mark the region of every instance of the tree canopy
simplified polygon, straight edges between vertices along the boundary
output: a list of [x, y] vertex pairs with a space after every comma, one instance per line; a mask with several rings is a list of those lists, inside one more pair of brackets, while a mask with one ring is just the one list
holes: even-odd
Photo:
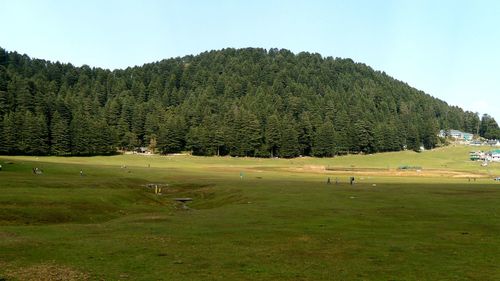
[[132, 149], [139, 146], [152, 147], [165, 154], [189, 150], [198, 155], [223, 155], [269, 157], [291, 157], [306, 155], [322, 157], [348, 153], [369, 153], [436, 146], [438, 129], [458, 129], [492, 138], [499, 138], [500, 131], [494, 119], [487, 114], [480, 120], [477, 114], [452, 106], [368, 66], [348, 59], [324, 57], [318, 54], [304, 52], [296, 54], [284, 49], [227, 49], [205, 52], [198, 55], [173, 58], [120, 70], [109, 70], [36, 59], [0, 48], [0, 153], [38, 155], [89, 155], [114, 153], [118, 149]]

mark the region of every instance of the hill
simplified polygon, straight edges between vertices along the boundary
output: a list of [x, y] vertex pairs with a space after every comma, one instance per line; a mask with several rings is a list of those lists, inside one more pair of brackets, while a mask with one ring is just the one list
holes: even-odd
[[347, 59], [323, 57], [318, 54], [304, 53], [295, 54], [284, 49], [227, 49], [165, 60], [123, 70], [108, 70], [86, 66], [80, 67], [37, 59], [0, 49], [0, 153], [7, 154], [49, 155], [89, 155], [114, 153], [116, 148], [127, 149], [144, 146], [166, 153], [192, 150], [194, 154], [271, 157], [290, 157], [305, 155], [322, 157], [355, 152], [367, 153], [419, 148], [421, 144], [430, 149], [438, 144], [437, 131], [442, 128], [452, 128], [474, 133], [480, 127], [482, 135], [495, 136], [499, 133], [496, 120], [486, 115], [481, 122], [475, 113], [465, 112], [370, 67]]

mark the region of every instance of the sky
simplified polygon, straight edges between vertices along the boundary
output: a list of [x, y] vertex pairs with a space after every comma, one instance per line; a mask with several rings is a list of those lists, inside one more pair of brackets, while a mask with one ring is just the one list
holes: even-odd
[[87, 65], [112, 69], [138, 65], [163, 59], [230, 47], [286, 48], [296, 53], [305, 51], [326, 56], [349, 58], [368, 65], [444, 101], [481, 114], [486, 112], [500, 121], [500, 87], [498, 71], [500, 64], [500, 1], [401, 0], [393, 1], [332, 0], [328, 1], [228, 0], [202, 1], [188, 0], [170, 1], [90, 0], [82, 1], [72, 0], [48, 1], [0, 0], [0, 48], [27, 54], [31, 57], [71, 63], [77, 66]]

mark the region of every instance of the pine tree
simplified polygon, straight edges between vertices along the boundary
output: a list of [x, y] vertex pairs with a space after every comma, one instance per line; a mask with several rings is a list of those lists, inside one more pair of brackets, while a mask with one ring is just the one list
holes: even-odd
[[21, 119], [17, 117], [15, 111], [5, 115], [3, 119], [3, 130], [0, 132], [2, 136], [2, 148], [1, 146], [2, 153], [10, 154], [14, 154], [20, 152], [17, 146], [19, 138], [19, 127], [16, 123], [16, 119], [17, 120]]
[[5, 67], [0, 65], [0, 122], [3, 117], [3, 116], [9, 112], [10, 105], [9, 101], [8, 90], [7, 84], [8, 86], [8, 76]]
[[288, 117], [283, 120], [280, 146], [279, 153], [280, 157], [289, 158], [298, 156], [300, 152], [300, 146], [298, 140], [298, 134], [293, 123]]
[[25, 111], [22, 117], [20, 116], [19, 121], [22, 122], [22, 126], [19, 127], [20, 129], [19, 137], [17, 141], [17, 146], [18, 150], [26, 154], [33, 155], [42, 155], [47, 154], [49, 150], [48, 145], [48, 131], [46, 121], [43, 115], [35, 115], [29, 111]]
[[192, 127], [189, 131], [186, 137], [186, 148], [192, 151], [193, 155], [206, 155], [206, 146], [205, 142], [206, 138], [205, 134], [206, 132], [202, 129], [204, 128], [196, 127]]
[[321, 157], [330, 157], [334, 156], [336, 152], [335, 149], [335, 133], [334, 128], [332, 122], [327, 118], [319, 127], [316, 132], [314, 140], [313, 152], [314, 156]]
[[47, 122], [43, 114], [37, 115], [39, 116], [34, 115], [32, 121], [33, 123], [30, 125], [24, 125], [30, 128], [29, 139], [30, 139], [29, 144], [30, 149], [25, 150], [27, 153], [33, 155], [45, 155], [49, 153], [48, 132]]
[[407, 137], [406, 141], [407, 149], [410, 149], [414, 151], [419, 152], [420, 150], [421, 143], [420, 139], [420, 135], [418, 131], [414, 125], [412, 124], [410, 124], [407, 130]]
[[160, 125], [158, 138], [157, 143], [158, 147], [162, 153], [176, 153], [181, 151], [184, 147], [185, 139], [184, 140], [185, 132], [185, 128], [184, 121], [180, 117], [176, 116], [169, 116], [164, 124]]
[[146, 88], [144, 85], [141, 81], [134, 80], [132, 83], [131, 91], [136, 101], [142, 102], [146, 101]]
[[139, 106], [134, 108], [133, 112], [133, 116], [131, 130], [136, 136], [138, 141], [136, 146], [137, 146], [141, 145], [143, 140], [144, 140], [145, 130], [144, 131], [146, 115], [145, 109], [141, 106]]
[[148, 136], [149, 138], [149, 143], [148, 147], [149, 151], [152, 151], [150, 152], [154, 153], [156, 152], [157, 144], [157, 136], [154, 134]]
[[299, 116], [298, 127], [298, 137], [300, 152], [301, 155], [311, 155], [312, 146], [313, 140], [313, 127], [308, 113], [304, 112]]
[[92, 96], [94, 99], [95, 103], [99, 105], [100, 108], [106, 104], [107, 96], [107, 92], [104, 85], [96, 81], [94, 81], [91, 91], [92, 92]]
[[9, 105], [7, 93], [6, 91], [1, 91], [0, 89], [0, 119], [6, 114], [10, 111], [9, 108], [10, 107]]
[[352, 145], [351, 140], [349, 132], [351, 131], [349, 117], [345, 111], [341, 110], [336, 115], [334, 121], [333, 119], [335, 131], [336, 138], [335, 136], [335, 144], [337, 152], [347, 153]]
[[[92, 154], [96, 154], [103, 155], [112, 154], [116, 151], [116, 147], [113, 141], [114, 137], [112, 131], [107, 124], [105, 118], [102, 113], [90, 120], [90, 127], [92, 128], [91, 135], [91, 140], [90, 145], [92, 148]], [[133, 140], [130, 142], [133, 143]]]
[[230, 136], [228, 136], [229, 152], [232, 156], [254, 156], [258, 148], [262, 145], [261, 139], [262, 139], [259, 122], [256, 116], [252, 113], [234, 106], [232, 111], [227, 117], [230, 129], [229, 132]]
[[28, 110], [16, 111], [15, 117], [16, 127], [19, 132], [17, 135], [15, 146], [17, 151], [21, 152], [21, 154], [30, 154], [31, 150], [31, 140], [33, 132], [34, 122], [34, 118], [32, 112]]
[[437, 146], [438, 139], [437, 135], [439, 130], [437, 125], [434, 120], [430, 119], [424, 125], [423, 135], [422, 138], [422, 142], [426, 150], [427, 149], [431, 149]]
[[24, 79], [17, 76], [13, 76], [15, 77], [9, 82], [8, 87], [8, 91], [15, 97], [16, 107], [17, 110], [23, 112], [27, 110], [33, 111], [34, 107], [34, 99], [30, 91], [30, 88], [28, 84], [27, 80]]
[[121, 107], [117, 100], [114, 99], [112, 100], [106, 104], [106, 113], [107, 123], [112, 126], [116, 126], [118, 123], [120, 119]]
[[372, 153], [374, 149], [374, 141], [372, 128], [370, 123], [366, 122], [367, 121], [360, 120], [354, 124], [355, 133], [356, 145], [359, 151], [361, 151], [365, 153]]
[[51, 146], [51, 153], [55, 155], [69, 155], [71, 152], [71, 139], [68, 120], [66, 120], [56, 111], [52, 117], [51, 136], [52, 143]]
[[147, 114], [144, 123], [144, 129], [145, 135], [149, 138], [154, 134], [156, 135], [159, 130], [159, 123], [160, 125], [159, 117], [160, 113], [158, 111], [154, 111]]
[[388, 151], [387, 144], [388, 140], [386, 138], [387, 135], [385, 134], [386, 130], [386, 127], [379, 124], [375, 127], [373, 131], [374, 145], [374, 151], [379, 152], [381, 152]]
[[242, 118], [242, 125], [244, 125], [240, 129], [239, 135], [241, 139], [241, 150], [245, 156], [255, 156], [255, 153], [258, 147], [260, 147], [262, 138], [261, 133], [259, 121], [255, 115], [249, 112], [243, 111]]
[[8, 62], [8, 54], [6, 50], [0, 47], [0, 66], [6, 66]]
[[87, 115], [80, 112], [76, 113], [70, 124], [71, 146], [71, 153], [74, 155], [92, 155], [92, 149], [91, 145], [92, 139], [92, 127], [90, 123], [90, 117]]
[[268, 118], [265, 133], [265, 141], [268, 149], [269, 149], [271, 157], [272, 157], [276, 156], [279, 149], [279, 146], [282, 139], [281, 134], [280, 121], [277, 116], [273, 114]]
[[225, 154], [224, 147], [226, 144], [226, 133], [227, 129], [228, 128], [219, 126], [220, 127], [217, 127], [214, 133], [214, 136], [212, 141], [216, 148], [216, 155], [219, 156], [223, 154]]
[[1, 119], [0, 117], [0, 154], [5, 154], [7, 153], [7, 149], [4, 137], [4, 132], [3, 115]]
[[122, 149], [129, 151], [133, 151], [136, 147], [140, 146], [140, 142], [137, 135], [135, 133], [131, 132], [125, 132], [122, 137], [121, 144]]
[[493, 118], [487, 114], [484, 114], [481, 119], [480, 129], [479, 131], [481, 136], [486, 138], [489, 139], [500, 139], [500, 130], [498, 125], [494, 118]]

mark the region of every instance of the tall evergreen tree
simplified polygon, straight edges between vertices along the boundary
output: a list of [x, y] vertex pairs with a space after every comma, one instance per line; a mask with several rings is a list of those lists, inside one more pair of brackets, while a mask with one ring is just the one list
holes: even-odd
[[374, 140], [373, 135], [372, 126], [369, 122], [362, 120], [360, 120], [354, 124], [356, 145], [359, 151], [366, 153], [372, 153], [374, 150]]
[[[7, 86], [9, 82], [8, 83], [8, 78], [7, 71], [4, 66], [0, 65], [0, 122], [2, 117], [10, 111], [9, 108], [9, 103], [8, 88]], [[0, 52], [1, 54], [1, 49]]]
[[12, 80], [8, 83], [8, 90], [15, 98], [15, 107], [20, 111], [24, 111], [28, 110], [32, 111], [34, 108], [34, 99], [31, 93], [29, 85], [27, 80], [18, 76], [14, 76]]
[[51, 153], [55, 155], [69, 155], [71, 152], [71, 141], [70, 143], [71, 138], [68, 119], [66, 120], [56, 111], [52, 117], [51, 136]]
[[21, 153], [24, 151], [19, 151], [17, 146], [19, 139], [19, 133], [18, 129], [20, 128], [16, 121], [20, 121], [18, 120], [23, 117], [14, 112], [5, 115], [3, 119], [3, 127], [1, 132], [2, 140], [2, 145], [1, 149], [3, 153], [10, 154]]
[[336, 115], [333, 121], [336, 132], [336, 136], [335, 140], [336, 150], [343, 153], [348, 153], [350, 149], [353, 145], [351, 142], [350, 133], [351, 128], [350, 127], [349, 116], [344, 110], [340, 110]]
[[302, 155], [311, 155], [314, 131], [313, 130], [312, 121], [311, 121], [308, 113], [307, 112], [303, 112], [299, 117], [298, 124], [298, 138], [300, 153]]
[[479, 132], [481, 136], [486, 138], [489, 139], [500, 139], [500, 130], [498, 125], [494, 118], [487, 114], [484, 114], [481, 119], [480, 129]]
[[186, 137], [186, 146], [188, 149], [192, 151], [193, 155], [207, 155], [207, 152], [205, 151], [207, 138], [207, 132], [201, 127], [192, 127], [189, 131]]
[[422, 143], [426, 150], [427, 149], [431, 149], [436, 147], [438, 141], [438, 137], [437, 137], [439, 130], [438, 125], [432, 120], [428, 120], [423, 127]]
[[418, 152], [420, 149], [421, 144], [420, 135], [418, 131], [414, 125], [412, 124], [411, 123], [407, 129], [407, 138], [406, 145], [407, 149], [413, 150]]
[[34, 116], [33, 123], [33, 127], [31, 135], [31, 151], [27, 152], [33, 155], [44, 155], [48, 154], [50, 150], [49, 143], [49, 133], [47, 124], [47, 120], [43, 114], [39, 114]]
[[169, 116], [164, 124], [160, 125], [158, 138], [157, 143], [158, 147], [162, 153], [176, 153], [182, 151], [185, 141], [185, 128], [184, 121], [180, 117], [176, 116]]
[[91, 129], [91, 140], [90, 145], [92, 150], [91, 154], [99, 154], [103, 155], [112, 154], [116, 151], [116, 147], [113, 142], [114, 137], [112, 131], [107, 124], [104, 115], [100, 114], [91, 119], [90, 125]]
[[300, 151], [300, 147], [298, 139], [298, 134], [291, 119], [292, 118], [285, 118], [282, 127], [281, 139], [279, 153], [281, 157], [288, 158], [295, 157], [299, 155]]
[[240, 127], [238, 129], [237, 135], [239, 139], [239, 150], [243, 156], [255, 156], [255, 153], [259, 146], [260, 146], [262, 137], [259, 122], [257, 118], [253, 113], [243, 110], [241, 113]]
[[0, 154], [7, 154], [8, 152], [8, 151], [5, 140], [4, 131], [4, 127], [3, 118], [0, 118]]
[[279, 146], [282, 139], [281, 132], [280, 122], [279, 118], [275, 115], [273, 114], [268, 118], [265, 133], [265, 141], [270, 153], [271, 158], [277, 155], [278, 155]]
[[335, 146], [335, 133], [334, 128], [332, 122], [327, 118], [322, 125], [320, 125], [316, 132], [314, 141], [313, 152], [314, 156], [321, 157], [330, 157], [336, 155]]
[[74, 155], [92, 155], [92, 149], [91, 145], [92, 139], [92, 130], [91, 121], [89, 116], [80, 112], [77, 112], [71, 122], [70, 126], [71, 146], [71, 153]]

